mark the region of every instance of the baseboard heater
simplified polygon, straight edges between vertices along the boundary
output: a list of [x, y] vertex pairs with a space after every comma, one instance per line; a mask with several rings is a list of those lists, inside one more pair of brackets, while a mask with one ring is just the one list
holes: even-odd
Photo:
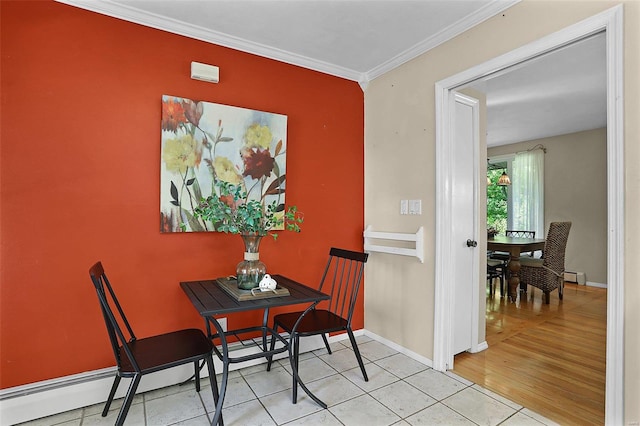
[[564, 272], [564, 280], [567, 282], [573, 282], [579, 284], [584, 285], [586, 284], [586, 280], [585, 273], [583, 272]]

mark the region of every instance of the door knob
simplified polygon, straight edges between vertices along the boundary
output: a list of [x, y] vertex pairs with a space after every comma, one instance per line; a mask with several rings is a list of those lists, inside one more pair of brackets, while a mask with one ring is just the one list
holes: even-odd
[[467, 247], [476, 247], [477, 245], [477, 241], [469, 239], [466, 242]]

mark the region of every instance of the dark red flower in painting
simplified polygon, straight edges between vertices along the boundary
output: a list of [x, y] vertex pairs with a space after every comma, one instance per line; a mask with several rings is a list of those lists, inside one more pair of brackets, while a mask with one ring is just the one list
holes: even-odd
[[250, 150], [243, 151], [244, 168], [245, 170], [242, 176], [250, 176], [254, 179], [259, 179], [262, 177], [268, 177], [273, 169], [275, 160], [270, 154], [269, 150], [252, 149]]
[[168, 101], [163, 101], [162, 106], [162, 129], [175, 132], [180, 124], [186, 123], [187, 119], [185, 115], [183, 104], [173, 99], [166, 100]]
[[202, 102], [195, 102], [191, 100], [187, 99], [183, 101], [184, 114], [187, 120], [196, 126], [198, 126], [200, 120], [203, 114], [203, 106]]

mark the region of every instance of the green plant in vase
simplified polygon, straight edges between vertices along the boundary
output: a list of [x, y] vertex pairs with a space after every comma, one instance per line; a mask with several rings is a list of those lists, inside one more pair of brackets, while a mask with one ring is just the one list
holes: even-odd
[[242, 185], [221, 181], [215, 183], [219, 195], [208, 197], [202, 200], [194, 210], [195, 216], [213, 224], [214, 228], [218, 231], [234, 234], [247, 234], [261, 237], [270, 234], [275, 240], [279, 236], [274, 230], [283, 228], [295, 232], [300, 232], [300, 225], [303, 221], [303, 217], [297, 210], [297, 206], [289, 206], [285, 211], [283, 205], [273, 201], [268, 204], [256, 199], [249, 199], [247, 194]]
[[285, 210], [283, 205], [274, 200], [270, 203], [254, 199], [249, 199], [247, 193], [242, 184], [235, 184], [223, 181], [217, 181], [215, 185], [218, 193], [202, 200], [194, 210], [194, 216], [212, 224], [215, 230], [222, 232], [241, 235], [245, 246], [244, 260], [237, 265], [236, 272], [239, 288], [248, 290], [257, 287], [266, 272], [266, 266], [259, 259], [259, 245], [262, 237], [269, 234], [276, 240], [279, 235], [274, 231], [282, 229], [300, 233], [300, 226], [303, 222], [302, 214], [298, 211], [296, 206], [290, 206]]

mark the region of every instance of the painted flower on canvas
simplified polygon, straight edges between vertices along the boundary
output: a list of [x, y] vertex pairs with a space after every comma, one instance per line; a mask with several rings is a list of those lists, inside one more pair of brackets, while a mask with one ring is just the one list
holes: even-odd
[[232, 186], [239, 189], [246, 198], [243, 202], [253, 200], [284, 214], [286, 171], [286, 141], [287, 117], [283, 115], [165, 95], [162, 98], [161, 144], [161, 232], [175, 232], [216, 231], [214, 224], [195, 213], [200, 203], [210, 197], [222, 200], [230, 196], [219, 191]]

